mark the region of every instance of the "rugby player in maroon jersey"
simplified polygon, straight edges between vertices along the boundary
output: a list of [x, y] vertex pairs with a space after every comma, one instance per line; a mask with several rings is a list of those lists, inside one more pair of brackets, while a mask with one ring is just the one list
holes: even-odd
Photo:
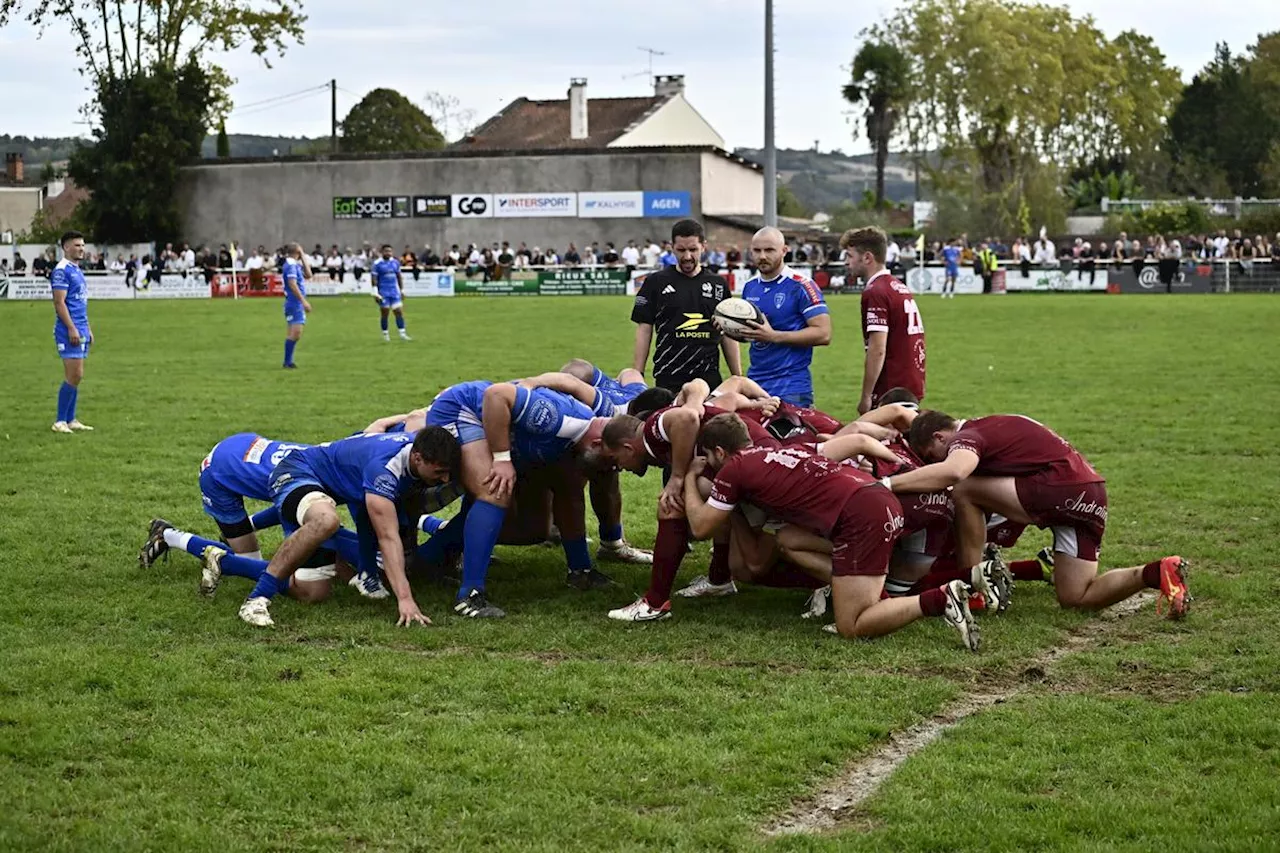
[[1104, 478], [1065, 440], [1040, 423], [1022, 415], [1000, 415], [957, 421], [943, 412], [923, 412], [912, 423], [908, 443], [927, 465], [883, 480], [896, 493], [929, 492], [952, 487], [956, 505], [957, 561], [959, 568], [971, 567], [980, 560], [987, 537], [986, 518], [996, 513], [1016, 524], [1032, 524], [1053, 531], [1053, 580], [1059, 602], [1064, 608], [1101, 609], [1149, 588], [1160, 590], [1157, 609], [1167, 606], [1170, 618], [1182, 618], [1191, 601], [1186, 582], [1187, 563], [1179, 556], [1167, 556], [1143, 565], [1099, 573], [1098, 555], [1109, 511]]
[[981, 639], [968, 607], [969, 587], [959, 580], [913, 597], [882, 598], [893, 547], [904, 526], [899, 501], [870, 475], [804, 447], [759, 446], [753, 443], [745, 421], [733, 414], [711, 417], [699, 433], [699, 444], [706, 457], [691, 464], [691, 475], [706, 469], [715, 474], [710, 497], [704, 501], [692, 476], [684, 480], [684, 503], [691, 533], [697, 538], [707, 538], [726, 525], [738, 504], [746, 501], [789, 523], [832, 541], [832, 595], [837, 631], [844, 637], [881, 637], [925, 616], [940, 616], [959, 632], [967, 647], [977, 652]]

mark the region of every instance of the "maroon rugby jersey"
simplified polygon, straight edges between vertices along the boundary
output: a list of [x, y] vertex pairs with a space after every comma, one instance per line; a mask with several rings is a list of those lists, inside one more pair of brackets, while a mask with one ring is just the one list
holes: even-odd
[[[681, 407], [671, 406], [655, 412], [644, 421], [643, 440], [648, 455], [660, 465], [668, 467], [671, 463], [671, 444], [661, 420], [665, 413]], [[749, 420], [744, 420], [753, 443], [759, 445], [776, 447], [778, 442], [759, 424]], [[701, 423], [705, 424], [711, 417], [728, 413], [722, 409], [708, 404], [704, 405]]]
[[877, 400], [894, 387], [905, 387], [923, 401], [925, 394], [925, 369], [926, 355], [924, 327], [914, 296], [908, 288], [886, 271], [882, 271], [867, 282], [861, 298], [864, 344], [872, 332], [887, 332], [885, 361], [873, 391], [873, 399]]
[[946, 445], [948, 455], [957, 450], [969, 450], [980, 458], [973, 475], [991, 477], [1023, 477], [1047, 472], [1052, 483], [1067, 485], [1104, 482], [1104, 478], [1064, 439], [1037, 421], [1022, 415], [996, 415], [962, 421]]
[[806, 448], [790, 446], [786, 447], [751, 447], [732, 455], [716, 475], [708, 504], [716, 509], [731, 511], [740, 502], [750, 502], [782, 521], [797, 525], [822, 535], [829, 535], [849, 498], [860, 489], [877, 483], [873, 477], [853, 467], [835, 462]]

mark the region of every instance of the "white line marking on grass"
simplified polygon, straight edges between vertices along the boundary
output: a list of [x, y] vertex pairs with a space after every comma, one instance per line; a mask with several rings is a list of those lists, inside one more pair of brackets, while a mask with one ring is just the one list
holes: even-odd
[[[887, 742], [870, 754], [856, 761], [842, 774], [829, 782], [816, 794], [801, 800], [781, 819], [765, 828], [765, 834], [770, 836], [819, 833], [835, 829], [848, 814], [874, 795], [886, 780], [913, 755], [924, 749], [946, 731], [974, 713], [1011, 699], [1035, 685], [1025, 682], [1001, 689], [977, 690], [966, 694], [931, 718], [891, 736]], [[1031, 660], [1024, 669], [1024, 673], [1036, 669], [1046, 671], [1066, 656], [1086, 649], [1108, 631], [1111, 624], [1142, 609], [1154, 600], [1154, 592], [1143, 592], [1102, 611], [1099, 619], [1092, 620], [1071, 633], [1061, 645], [1049, 648]]]

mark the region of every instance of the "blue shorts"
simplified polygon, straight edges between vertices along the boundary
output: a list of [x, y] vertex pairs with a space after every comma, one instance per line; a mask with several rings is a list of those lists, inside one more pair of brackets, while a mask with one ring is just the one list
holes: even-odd
[[204, 511], [221, 525], [233, 525], [248, 520], [243, 497], [216, 481], [211, 465], [204, 465], [201, 471], [199, 481]]
[[284, 304], [284, 314], [287, 325], [305, 325], [306, 321], [306, 313], [304, 307], [299, 303], [293, 303], [286, 301]]
[[74, 346], [70, 343], [68, 334], [63, 324], [57, 323], [54, 329], [54, 339], [59, 356], [64, 359], [86, 359], [89, 353], [91, 340], [87, 329], [78, 329], [81, 341], [79, 345]]
[[431, 403], [426, 412], [426, 425], [431, 426], [439, 426], [449, 431], [462, 445], [485, 440], [485, 435], [481, 415], [459, 399], [456, 387], [446, 390]]
[[945, 278], [958, 278], [959, 268], [945, 267]]
[[802, 408], [812, 408], [814, 398], [812, 391], [805, 392], [796, 392], [777, 396], [784, 402], [789, 403]]
[[290, 493], [307, 485], [328, 495], [328, 490], [323, 486], [309, 466], [292, 453], [278, 464], [271, 474], [269, 486], [272, 502], [280, 512], [280, 522], [285, 535], [290, 535], [298, 529], [297, 520], [284, 511], [284, 504]]
[[379, 291], [379, 301], [380, 307], [384, 309], [394, 309], [402, 307], [403, 302], [401, 294], [398, 289], [393, 291]]

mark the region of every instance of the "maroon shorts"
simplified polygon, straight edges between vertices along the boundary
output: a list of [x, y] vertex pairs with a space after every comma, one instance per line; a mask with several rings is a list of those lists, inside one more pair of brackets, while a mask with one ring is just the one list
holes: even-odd
[[994, 544], [1002, 548], [1010, 548], [1016, 544], [1027, 525], [1010, 521], [1001, 517], [995, 525], [991, 524], [992, 519], [988, 519], [987, 534], [987, 542]]
[[1024, 509], [1038, 527], [1050, 529], [1054, 538], [1053, 551], [1090, 562], [1097, 562], [1108, 513], [1107, 496], [1104, 482], [1065, 484], [1056, 482], [1048, 472], [1015, 479], [1019, 501]]
[[831, 532], [833, 576], [861, 575], [866, 576], [885, 576], [888, 572], [894, 544], [903, 531], [904, 521], [901, 507], [895, 495], [879, 484], [863, 486], [846, 501]]
[[898, 542], [899, 547], [911, 552], [936, 557], [944, 553], [953, 541], [952, 533], [954, 521], [954, 503], [948, 491], [930, 493], [906, 494], [899, 496], [904, 518], [904, 531]]

